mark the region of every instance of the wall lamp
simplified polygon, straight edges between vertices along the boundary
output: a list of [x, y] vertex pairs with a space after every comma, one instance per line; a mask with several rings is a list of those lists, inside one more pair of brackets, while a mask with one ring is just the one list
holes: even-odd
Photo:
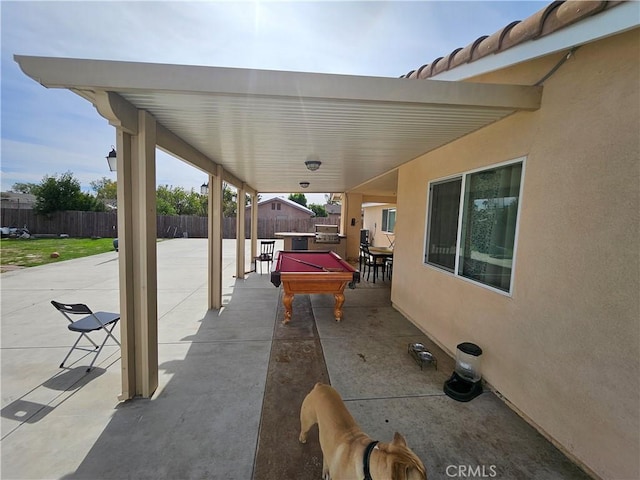
[[200, 191], [201, 195], [208, 195], [209, 191], [208, 183], [203, 183], [200, 188]]
[[108, 163], [109, 168], [111, 172], [115, 172], [117, 169], [117, 156], [116, 151], [113, 145], [112, 144], [111, 150], [108, 154], [106, 158]]
[[303, 188], [305, 188], [305, 189], [309, 187], [310, 183], [311, 182], [303, 181], [298, 184]]

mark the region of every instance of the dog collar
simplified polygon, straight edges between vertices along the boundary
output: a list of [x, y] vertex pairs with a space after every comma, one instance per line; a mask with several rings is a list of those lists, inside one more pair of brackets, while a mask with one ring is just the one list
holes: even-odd
[[370, 473], [370, 455], [374, 448], [379, 442], [377, 441], [373, 441], [368, 444], [365, 450], [363, 460], [364, 480], [373, 480]]

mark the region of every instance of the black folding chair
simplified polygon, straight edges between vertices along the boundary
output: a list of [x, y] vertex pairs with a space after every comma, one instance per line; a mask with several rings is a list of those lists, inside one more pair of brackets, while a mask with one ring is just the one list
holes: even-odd
[[275, 244], [275, 240], [268, 241], [261, 241], [261, 248], [260, 255], [255, 257], [256, 268], [259, 261], [260, 263], [260, 274], [262, 274], [262, 263], [267, 261], [267, 266], [269, 270], [271, 263], [273, 260], [274, 250]]
[[[89, 366], [86, 371], [88, 372], [92, 369], [95, 362], [106, 342], [110, 338], [120, 346], [120, 342], [115, 338], [112, 332], [120, 318], [120, 313], [104, 312], [103, 311], [93, 312], [86, 304], [66, 304], [54, 301], [50, 303], [69, 321], [68, 330], [79, 333], [79, 336], [60, 365], [60, 368], [64, 368], [64, 364], [72, 353], [74, 349], [86, 351], [95, 354]], [[94, 342], [87, 334], [98, 330], [104, 330], [105, 334], [105, 338], [100, 345]], [[93, 345], [93, 348], [78, 346], [78, 344], [83, 337]], [[70, 315], [83, 315], [83, 317], [74, 321]]]

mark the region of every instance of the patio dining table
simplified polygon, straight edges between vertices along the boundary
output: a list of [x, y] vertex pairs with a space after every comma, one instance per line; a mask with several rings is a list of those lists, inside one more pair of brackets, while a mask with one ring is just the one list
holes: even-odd
[[[393, 259], [394, 249], [389, 247], [381, 247], [369, 246], [369, 253], [373, 259], [373, 261], [377, 263], [381, 259], [380, 261], [382, 266], [382, 279], [384, 280], [387, 263], [387, 259]], [[376, 277], [376, 269], [374, 269], [374, 284]]]

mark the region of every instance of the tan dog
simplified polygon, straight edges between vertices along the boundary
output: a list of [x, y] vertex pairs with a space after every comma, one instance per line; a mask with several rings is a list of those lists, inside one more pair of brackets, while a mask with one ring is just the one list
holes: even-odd
[[[403, 436], [396, 432], [393, 440], [390, 444], [378, 443], [373, 447], [371, 439], [361, 430], [345, 406], [338, 392], [329, 385], [317, 383], [303, 401], [300, 414], [301, 428], [299, 439], [300, 443], [306, 443], [308, 431], [314, 424], [318, 423], [320, 445], [323, 453], [323, 480], [426, 480], [426, 469], [418, 457], [409, 449]], [[365, 476], [368, 469], [369, 477]]]

